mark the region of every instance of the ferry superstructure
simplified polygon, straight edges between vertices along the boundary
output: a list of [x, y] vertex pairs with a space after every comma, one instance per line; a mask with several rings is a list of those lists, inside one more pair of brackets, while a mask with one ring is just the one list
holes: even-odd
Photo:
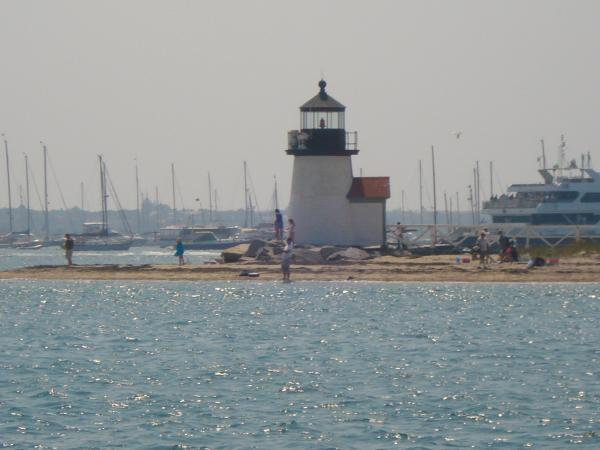
[[567, 169], [551, 168], [544, 168], [537, 170], [543, 179], [543, 183], [521, 184], [514, 184], [508, 187], [506, 194], [494, 197], [483, 203], [482, 213], [491, 216], [492, 223], [525, 223], [535, 225], [594, 225], [600, 223], [600, 173], [590, 167], [584, 168], [577, 168], [573, 161]]

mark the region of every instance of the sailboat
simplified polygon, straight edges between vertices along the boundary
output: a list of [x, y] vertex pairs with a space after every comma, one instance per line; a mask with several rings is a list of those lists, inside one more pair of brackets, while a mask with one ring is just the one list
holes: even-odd
[[16, 236], [13, 229], [13, 222], [12, 199], [11, 192], [10, 171], [8, 145], [5, 135], [2, 132], [3, 143], [4, 141], [6, 164], [6, 168], [8, 188], [7, 192], [8, 196], [8, 202], [9, 224], [9, 233], [4, 235], [0, 236], [0, 247], [10, 247]]
[[100, 183], [102, 218], [100, 222], [85, 222], [83, 225], [83, 233], [73, 235], [75, 239], [74, 251], [98, 251], [121, 250], [128, 250], [132, 243], [131, 237], [123, 235], [109, 228], [108, 223], [107, 189], [106, 166], [101, 155], [99, 155], [100, 175]]
[[39, 249], [44, 246], [44, 242], [31, 234], [31, 215], [30, 200], [29, 171], [28, 158], [27, 154], [24, 154], [25, 166], [26, 192], [26, 203], [27, 227], [25, 231], [19, 234], [17, 238], [12, 243], [12, 248], [25, 249]]
[[[34, 248], [41, 248], [41, 241], [39, 241], [32, 243], [33, 239], [30, 233], [29, 190], [29, 186], [27, 181], [27, 214], [27, 229], [22, 231], [15, 231], [14, 226], [14, 218], [12, 205], [11, 184], [11, 176], [9, 159], [8, 144], [5, 136], [2, 134], [5, 150], [7, 183], [9, 221], [9, 233], [0, 237], [0, 246], [5, 248], [10, 247], [15, 248], [19, 248], [30, 245]], [[25, 155], [26, 171], [27, 169], [27, 156]]]

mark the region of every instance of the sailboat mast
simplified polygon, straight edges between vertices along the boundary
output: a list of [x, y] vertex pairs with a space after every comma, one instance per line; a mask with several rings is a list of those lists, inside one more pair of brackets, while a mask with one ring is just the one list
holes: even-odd
[[159, 199], [159, 195], [158, 186], [155, 186], [155, 195], [156, 215], [156, 229], [158, 233], [160, 230], [160, 212]]
[[24, 153], [25, 168], [26, 176], [26, 196], [27, 218], [27, 234], [31, 234], [31, 220], [30, 197], [29, 175], [28, 160], [28, 156]]
[[212, 186], [210, 172], [208, 172], [208, 184], [209, 204], [209, 222], [212, 223], [213, 221], [213, 207]]
[[545, 169], [546, 169], [546, 161], [545, 148], [545, 144], [544, 139], [541, 139], [540, 142], [541, 142], [542, 156], [542, 168]]
[[137, 159], [136, 157], [135, 164], [135, 170], [136, 192], [136, 212], [137, 228], [137, 232], [141, 234], [141, 228], [140, 207], [140, 203], [139, 180], [139, 175]]
[[214, 192], [214, 217], [215, 221], [218, 221], [218, 201], [217, 190], [215, 187]]
[[106, 188], [105, 167], [102, 156], [98, 155], [99, 160], [100, 176], [101, 205], [102, 213], [102, 220], [101, 231], [102, 235], [106, 235], [108, 228], [107, 199]]
[[13, 223], [12, 202], [11, 187], [10, 174], [9, 157], [7, 140], [3, 134], [4, 141], [6, 161], [7, 180], [8, 186], [8, 197], [9, 219], [9, 228], [11, 235], [13, 231]]
[[401, 192], [401, 212], [402, 222], [405, 222], [405, 192], [403, 189]]
[[445, 211], [446, 224], [450, 224], [449, 213], [448, 204], [448, 200], [446, 191], [444, 191], [444, 195]]
[[472, 220], [472, 224], [475, 225], [475, 218], [474, 205], [473, 190], [471, 185], [468, 186], [469, 192], [469, 196], [468, 200], [470, 201], [471, 209]]
[[436, 190], [436, 185], [435, 164], [434, 151], [434, 147], [432, 144], [431, 148], [432, 164], [433, 188], [433, 218], [434, 224], [433, 239], [433, 243], [435, 246], [437, 239], [437, 213]]
[[171, 166], [172, 184], [172, 199], [173, 219], [173, 224], [177, 224], [176, 213], [176, 204], [175, 183], [175, 172], [174, 165], [172, 162]]
[[479, 161], [476, 161], [476, 206], [477, 222], [479, 223], [481, 222], [480, 217], [480, 174]]
[[278, 192], [277, 179], [275, 175], [274, 176], [274, 197], [275, 209], [278, 209]]
[[455, 208], [456, 214], [456, 224], [459, 225], [460, 223], [460, 213], [459, 198], [459, 194], [457, 190], [456, 195], [456, 210]]
[[247, 177], [247, 162], [245, 161], [243, 162], [244, 176], [244, 188], [245, 212], [244, 227], [248, 228], [248, 198]]
[[43, 150], [44, 172], [44, 220], [45, 240], [49, 240], [49, 224], [48, 203], [48, 194], [47, 171], [47, 149], [46, 145], [42, 142]]
[[422, 162], [423, 161], [419, 160], [419, 201], [420, 209], [419, 207], [420, 215], [420, 224], [423, 224], [423, 194], [422, 173]]
[[491, 160], [489, 164], [490, 176], [490, 198], [493, 197], [493, 163]]
[[477, 176], [477, 172], [476, 168], [473, 168], [473, 188], [471, 192], [471, 202], [473, 218], [473, 224], [474, 226], [477, 222], [478, 224], [476, 213], [476, 204]]

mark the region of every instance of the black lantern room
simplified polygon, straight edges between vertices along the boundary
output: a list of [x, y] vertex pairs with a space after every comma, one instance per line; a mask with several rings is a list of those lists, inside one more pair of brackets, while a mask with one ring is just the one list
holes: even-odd
[[287, 153], [298, 156], [307, 155], [325, 156], [332, 155], [340, 155], [345, 156], [358, 153], [356, 146], [356, 133], [347, 133], [345, 129], [345, 106], [338, 102], [325, 91], [326, 82], [322, 79], [319, 84], [320, 92], [300, 107], [301, 122], [300, 129], [288, 132], [288, 148]]

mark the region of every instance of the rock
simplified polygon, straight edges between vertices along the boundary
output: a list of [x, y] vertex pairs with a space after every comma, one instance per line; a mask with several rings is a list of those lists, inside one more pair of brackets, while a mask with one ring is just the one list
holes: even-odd
[[340, 247], [330, 246], [322, 246], [319, 252], [322, 258], [326, 259], [332, 254], [343, 250], [344, 249]]
[[258, 252], [256, 256], [256, 260], [262, 261], [265, 262], [271, 262], [273, 259], [273, 255], [268, 247], [262, 247]]
[[282, 253], [285, 245], [284, 243], [277, 241], [272, 241], [268, 243], [268, 247], [270, 251], [271, 251], [273, 255], [278, 255]]
[[259, 250], [266, 246], [268, 244], [265, 240], [255, 239], [250, 242], [246, 251], [244, 256], [255, 258]]
[[226, 251], [225, 251], [220, 255], [222, 255], [224, 263], [233, 263], [239, 261], [243, 254]]
[[243, 244], [238, 244], [238, 245], [226, 248], [223, 252], [226, 252], [239, 253], [243, 256], [246, 252], [249, 246], [249, 244], [245, 243]]
[[295, 264], [323, 264], [325, 261], [321, 256], [319, 252], [314, 250], [306, 249], [301, 249], [295, 248], [293, 251], [293, 257], [292, 262]]
[[328, 261], [347, 260], [352, 260], [356, 261], [369, 259], [371, 256], [367, 252], [363, 250], [358, 248], [351, 247], [344, 250], [333, 253], [327, 258]]
[[249, 244], [241, 244], [234, 247], [229, 248], [223, 251], [221, 254], [225, 263], [231, 263], [239, 261], [246, 252], [248, 248]]

